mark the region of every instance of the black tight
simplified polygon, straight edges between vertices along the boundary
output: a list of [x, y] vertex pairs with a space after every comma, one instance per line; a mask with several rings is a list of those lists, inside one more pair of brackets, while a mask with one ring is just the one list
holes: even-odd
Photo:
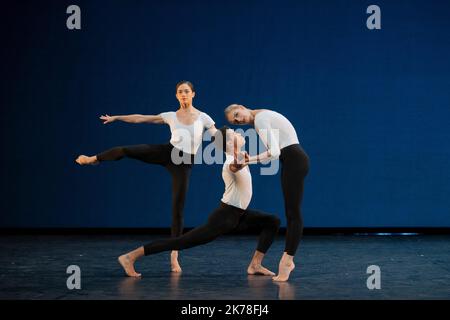
[[143, 246], [145, 255], [149, 255], [171, 250], [181, 250], [208, 243], [221, 235], [234, 231], [241, 231], [254, 229], [258, 229], [260, 232], [257, 250], [264, 253], [269, 249], [278, 231], [280, 221], [278, 217], [254, 210], [244, 210], [223, 203], [210, 215], [206, 224], [195, 228], [179, 237], [167, 239], [157, 240]]
[[[126, 157], [139, 160], [151, 164], [158, 164], [164, 166], [170, 173], [172, 177], [172, 224], [171, 233], [173, 237], [177, 237], [181, 235], [183, 231], [183, 210], [189, 183], [189, 179], [192, 167], [193, 159], [193, 155], [188, 155], [190, 163], [173, 164], [171, 154], [174, 147], [170, 144], [163, 144], [157, 145], [143, 144], [137, 145], [115, 147], [97, 155], [97, 161], [115, 161]], [[183, 156], [182, 151], [176, 149], [173, 151], [178, 151], [180, 156]]]
[[295, 255], [298, 246], [303, 233], [303, 220], [301, 212], [301, 205], [303, 197], [304, 180], [309, 170], [309, 158], [299, 144], [295, 144], [286, 147], [281, 150], [280, 158], [281, 166], [281, 182], [285, 206], [285, 212], [287, 220], [286, 239], [285, 252], [290, 255]]

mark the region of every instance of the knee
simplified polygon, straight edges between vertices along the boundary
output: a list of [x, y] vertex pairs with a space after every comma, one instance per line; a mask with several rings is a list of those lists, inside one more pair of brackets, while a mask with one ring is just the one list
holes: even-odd
[[172, 205], [173, 205], [172, 212], [172, 214], [173, 218], [180, 219], [182, 219], [183, 215], [184, 203], [180, 201], [181, 202], [178, 202], [174, 201]]
[[183, 180], [181, 181], [174, 181], [173, 184], [173, 192], [172, 199], [174, 203], [174, 206], [183, 207], [186, 196], [186, 195], [188, 188], [188, 184], [187, 180]]
[[287, 223], [290, 224], [294, 224], [303, 225], [303, 219], [299, 211], [298, 213], [287, 215]]
[[278, 230], [281, 224], [281, 222], [280, 218], [276, 216], [272, 216], [271, 219], [271, 227], [272, 225], [273, 229]]
[[186, 196], [186, 192], [183, 190], [176, 190], [179, 192], [175, 192], [172, 199], [173, 201], [173, 207], [176, 208], [178, 209], [176, 210], [181, 210], [184, 206], [184, 204]]
[[300, 219], [301, 217], [301, 211], [299, 206], [287, 206], [285, 212], [285, 213], [287, 220], [294, 219]]
[[118, 147], [114, 147], [113, 150], [115, 150], [117, 152], [125, 153], [126, 149], [126, 147], [124, 146], [116, 146]]
[[114, 147], [113, 149], [114, 153], [115, 153], [120, 157], [126, 156], [127, 154], [127, 148], [123, 146], [117, 146], [119, 147]]
[[172, 205], [175, 211], [176, 210], [181, 210], [183, 209], [186, 197], [186, 193], [187, 189], [185, 188], [180, 188], [174, 187], [172, 197]]

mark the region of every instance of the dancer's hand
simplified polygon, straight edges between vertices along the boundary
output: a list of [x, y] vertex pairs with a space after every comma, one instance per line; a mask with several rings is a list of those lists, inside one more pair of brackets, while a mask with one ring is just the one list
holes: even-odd
[[244, 159], [244, 164], [247, 165], [248, 165], [250, 161], [250, 157], [248, 153], [246, 152], [243, 153]]
[[100, 118], [103, 122], [104, 120], [103, 124], [107, 124], [115, 121], [116, 119], [116, 117], [114, 116], [110, 116], [106, 114], [106, 115], [102, 116], [104, 115], [100, 116]]
[[250, 158], [249, 154], [245, 151], [243, 152], [235, 153], [234, 156], [235, 158], [234, 163], [237, 164], [244, 165], [244, 166], [249, 164]]
[[235, 152], [234, 155], [234, 159], [233, 163], [230, 164], [230, 168], [232, 172], [236, 172], [248, 165], [248, 161], [249, 157], [247, 152]]

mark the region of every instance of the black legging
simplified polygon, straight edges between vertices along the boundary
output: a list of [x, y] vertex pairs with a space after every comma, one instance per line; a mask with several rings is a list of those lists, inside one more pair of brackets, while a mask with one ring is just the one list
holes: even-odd
[[256, 249], [262, 253], [266, 253], [273, 241], [278, 231], [280, 221], [277, 216], [249, 209], [245, 210], [221, 203], [219, 207], [210, 215], [206, 224], [193, 229], [179, 237], [174, 238], [157, 240], [143, 246], [145, 255], [149, 255], [171, 250], [181, 250], [208, 243], [221, 235], [234, 231], [239, 232], [239, 231], [260, 229], [259, 241]]
[[304, 181], [309, 169], [309, 157], [298, 143], [281, 149], [281, 153], [279, 158], [281, 163], [281, 182], [285, 206], [285, 211], [287, 222], [285, 252], [290, 255], [295, 255], [298, 246], [303, 233], [303, 220], [301, 212], [301, 205], [303, 197]]
[[[97, 155], [97, 161], [112, 161], [119, 160], [125, 157], [135, 159], [152, 164], [158, 164], [164, 166], [170, 173], [172, 177], [172, 219], [171, 236], [176, 237], [181, 235], [183, 231], [183, 211], [186, 193], [187, 193], [192, 166], [194, 156], [183, 152], [175, 148], [170, 144], [165, 144], [153, 145], [147, 144], [115, 147]], [[173, 149], [184, 159], [189, 158], [189, 163], [173, 164], [171, 154]]]

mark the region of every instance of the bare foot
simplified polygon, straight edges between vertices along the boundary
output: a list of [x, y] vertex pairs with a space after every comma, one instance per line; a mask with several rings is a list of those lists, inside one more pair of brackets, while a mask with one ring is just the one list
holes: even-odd
[[91, 156], [91, 157], [83, 155], [81, 155], [75, 160], [78, 164], [83, 165], [97, 165], [99, 162], [96, 157], [97, 156]]
[[124, 270], [127, 275], [131, 277], [139, 277], [142, 275], [138, 273], [137, 273], [134, 268], [134, 260], [131, 260], [129, 256], [125, 254], [126, 255], [123, 255], [118, 258], [118, 262], [120, 263]]
[[182, 271], [182, 270], [179, 264], [178, 259], [178, 252], [176, 251], [172, 251], [171, 254], [171, 271], [175, 273], [181, 273]]
[[247, 273], [250, 275], [258, 275], [271, 276], [275, 276], [275, 273], [271, 271], [259, 264], [252, 264], [248, 266]]
[[295, 267], [295, 264], [292, 262], [284, 263], [280, 262], [279, 267], [279, 271], [277, 276], [272, 278], [274, 281], [278, 281], [283, 282], [288, 280], [291, 272]]

